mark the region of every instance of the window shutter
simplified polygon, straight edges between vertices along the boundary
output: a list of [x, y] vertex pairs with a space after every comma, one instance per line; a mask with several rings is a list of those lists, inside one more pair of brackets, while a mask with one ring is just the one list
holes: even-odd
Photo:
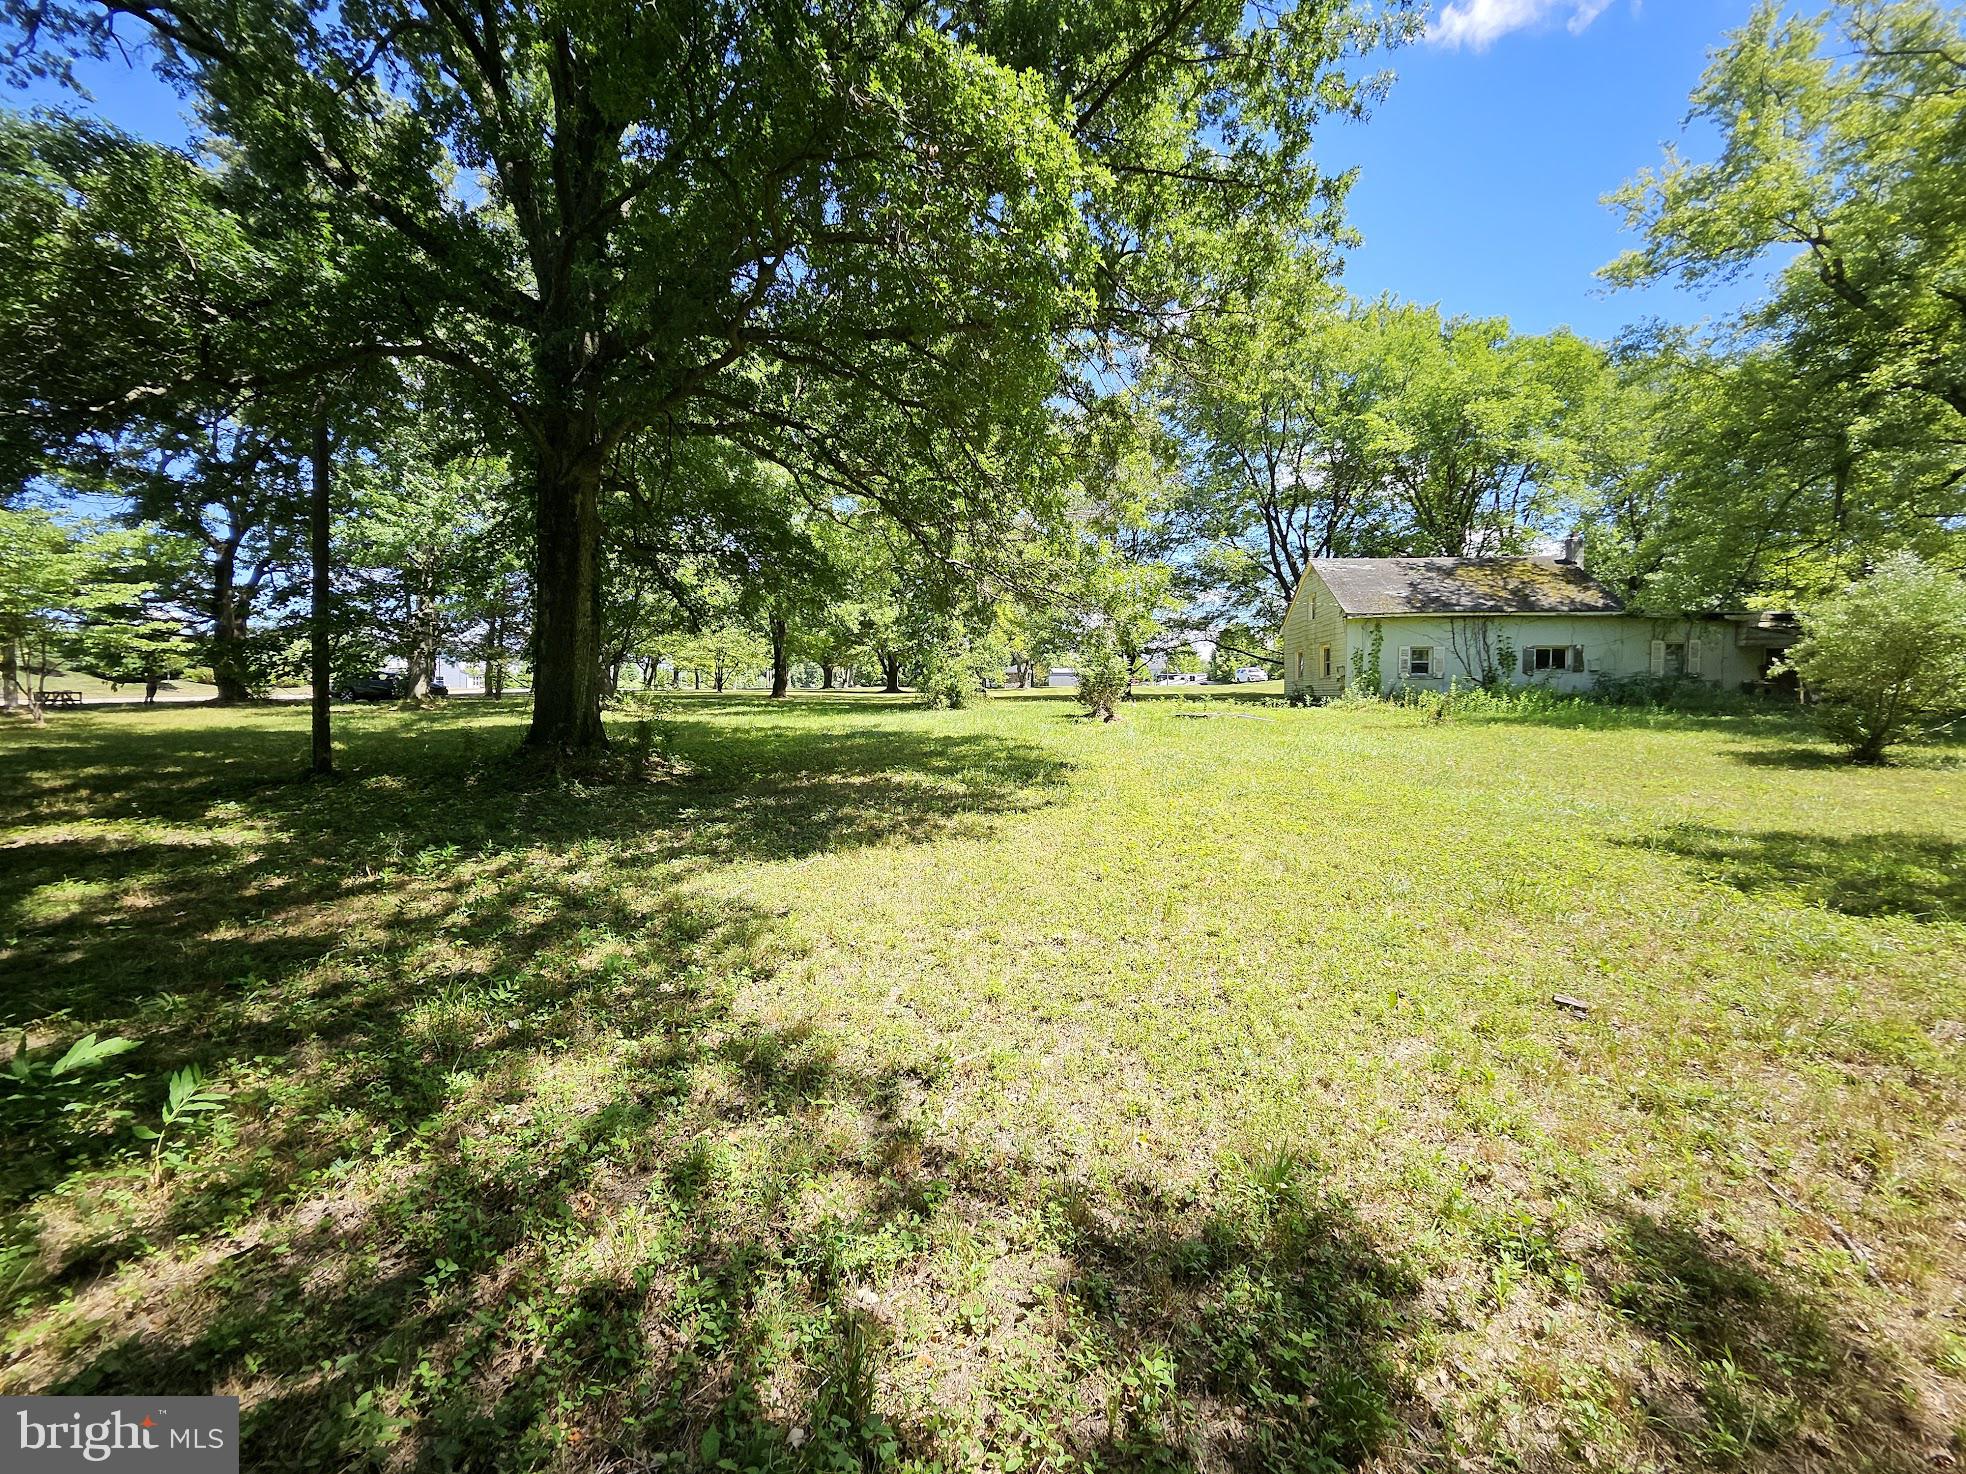
[[1700, 675], [1702, 670], [1702, 644], [1698, 639], [1689, 639], [1686, 645], [1686, 670], [1689, 675]]
[[1665, 672], [1665, 641], [1657, 639], [1650, 641], [1650, 673], [1655, 676], [1663, 676]]
[[1582, 673], [1585, 669], [1585, 662], [1584, 647], [1580, 644], [1570, 646], [1569, 657], [1569, 670], [1574, 673]]
[[1397, 652], [1397, 674], [1403, 680], [1411, 677], [1411, 646], [1400, 646]]

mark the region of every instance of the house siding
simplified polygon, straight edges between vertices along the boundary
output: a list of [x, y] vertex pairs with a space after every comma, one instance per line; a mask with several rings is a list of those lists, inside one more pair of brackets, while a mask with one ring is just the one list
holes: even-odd
[[[1628, 615], [1499, 615], [1474, 617], [1396, 616], [1350, 621], [1357, 629], [1353, 642], [1363, 646], [1375, 622], [1384, 630], [1381, 669], [1382, 691], [1401, 685], [1400, 652], [1424, 645], [1433, 649], [1435, 675], [1407, 678], [1405, 683], [1422, 690], [1479, 684], [1487, 668], [1499, 669], [1504, 642], [1516, 653], [1513, 685], [1541, 684], [1563, 692], [1588, 692], [1602, 679], [1636, 678], [1651, 673], [1653, 641], [1700, 646], [1696, 678], [1732, 690], [1759, 677], [1761, 651], [1741, 646], [1737, 627], [1725, 620], [1657, 619]], [[1584, 670], [1528, 671], [1527, 651], [1540, 646], [1583, 648]]]
[[[1281, 631], [1286, 694], [1325, 698], [1341, 693], [1347, 673], [1347, 621], [1336, 598], [1314, 571], [1307, 570], [1285, 617]], [[1332, 661], [1330, 678], [1323, 675], [1322, 649], [1331, 646]], [[1304, 676], [1299, 678], [1300, 658]]]
[[[1354, 654], [1368, 662], [1374, 628], [1381, 632], [1380, 686], [1383, 693], [1401, 685], [1400, 650], [1425, 645], [1435, 650], [1435, 676], [1407, 678], [1405, 683], [1421, 690], [1480, 684], [1485, 663], [1498, 671], [1504, 642], [1516, 653], [1512, 685], [1536, 684], [1571, 693], [1590, 691], [1602, 679], [1625, 679], [1650, 674], [1653, 642], [1700, 645], [1698, 678], [1730, 691], [1759, 680], [1764, 650], [1742, 643], [1740, 628], [1729, 620], [1659, 619], [1633, 615], [1343, 616], [1331, 591], [1309, 572], [1283, 621], [1282, 642], [1286, 694], [1321, 699], [1340, 695], [1351, 673]], [[1583, 648], [1584, 670], [1528, 671], [1526, 652], [1538, 646]], [[1332, 676], [1323, 677], [1321, 651], [1325, 644], [1332, 646]], [[1304, 676], [1297, 676], [1302, 655]]]

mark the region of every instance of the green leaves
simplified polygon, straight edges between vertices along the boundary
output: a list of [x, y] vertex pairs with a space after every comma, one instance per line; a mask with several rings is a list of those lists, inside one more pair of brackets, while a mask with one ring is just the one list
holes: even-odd
[[1228, 591], [1233, 617], [1275, 628], [1309, 560], [1320, 557], [1519, 550], [1599, 475], [1597, 448], [1614, 388], [1603, 351], [1565, 331], [1534, 337], [1514, 334], [1505, 320], [1445, 318], [1436, 308], [1394, 302], [1356, 303], [1325, 289], [1312, 262], [1301, 260], [1252, 300], [1250, 314], [1208, 325], [1160, 377], [1163, 402], [1182, 435], [1192, 489], [1185, 512], [1206, 543], [1197, 567], [1209, 592]]
[[1966, 712], [1966, 580], [1904, 554], [1886, 559], [1876, 571], [1804, 614], [1806, 637], [1793, 648], [1788, 661], [1820, 703], [1819, 713], [1831, 734], [1848, 743], [1856, 759], [1875, 762], [1892, 743], [1917, 736]]
[[75, 1041], [51, 1066], [44, 1058], [37, 1060], [32, 1057], [24, 1032], [7, 1065], [7, 1073], [18, 1084], [25, 1086], [41, 1081], [53, 1081], [91, 1069], [107, 1060], [137, 1047], [139, 1041], [113, 1036], [104, 1040], [92, 1032]]
[[225, 1093], [207, 1085], [201, 1069], [195, 1065], [189, 1065], [173, 1073], [169, 1079], [167, 1099], [162, 1114], [163, 1125], [167, 1129], [186, 1116], [223, 1110], [227, 1103]]
[[1947, 563], [1959, 560], [1966, 521], [1966, 314], [1966, 92], [1959, 60], [1966, 52], [1960, 12], [1929, 0], [1898, 0], [1797, 18], [1768, 3], [1715, 54], [1693, 97], [1689, 121], [1717, 130], [1721, 146], [1701, 162], [1672, 154], [1609, 198], [1644, 242], [1603, 269], [1620, 286], [1674, 279], [1695, 285], [1764, 272], [1769, 291], [1721, 330], [1708, 359], [1665, 351], [1680, 374], [1646, 479], [1657, 484], [1662, 505], [1638, 564], [1665, 584], [1718, 601], [1756, 584], [1776, 597], [1817, 597], [1839, 586], [1882, 552], [1901, 547]]
[[105, 1040], [92, 1032], [75, 1042], [50, 1069], [51, 1078], [59, 1078], [69, 1073], [91, 1068], [107, 1060], [137, 1047], [137, 1041], [113, 1036]]

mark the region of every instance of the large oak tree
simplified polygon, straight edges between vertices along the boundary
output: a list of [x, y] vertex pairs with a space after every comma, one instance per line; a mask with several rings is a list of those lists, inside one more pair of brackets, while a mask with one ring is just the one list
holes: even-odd
[[320, 216], [336, 242], [335, 304], [263, 378], [299, 380], [368, 354], [441, 363], [469, 384], [529, 470], [537, 584], [534, 746], [573, 752], [601, 743], [596, 605], [604, 466], [625, 439], [650, 429], [731, 437], [767, 455], [827, 462], [846, 480], [878, 462], [823, 443], [812, 432], [860, 406], [942, 435], [987, 440], [1008, 419], [1038, 413], [1059, 384], [1061, 345], [1144, 331], [1203, 302], [1206, 284], [1251, 271], [1278, 234], [1329, 229], [1344, 186], [1311, 166], [1310, 129], [1320, 113], [1361, 108], [1369, 92], [1336, 70], [1342, 59], [1413, 23], [1403, 0], [1368, 22], [1345, 0], [1307, 0], [1280, 13], [1230, 0], [1114, 0], [1066, 6], [770, 3], [603, 0], [383, 0], [334, 6], [271, 0], [9, 0], [32, 65], [59, 70], [64, 56], [117, 46], [119, 29], [159, 44], [163, 72], [187, 92], [237, 165]]

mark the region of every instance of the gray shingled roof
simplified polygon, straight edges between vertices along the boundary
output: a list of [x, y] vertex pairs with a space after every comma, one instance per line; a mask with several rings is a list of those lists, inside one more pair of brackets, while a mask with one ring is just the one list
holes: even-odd
[[1311, 565], [1348, 615], [1444, 614], [1454, 615], [1614, 613], [1623, 609], [1619, 600], [1573, 563], [1539, 557], [1453, 558], [1426, 557], [1382, 559], [1348, 558], [1314, 560]]

